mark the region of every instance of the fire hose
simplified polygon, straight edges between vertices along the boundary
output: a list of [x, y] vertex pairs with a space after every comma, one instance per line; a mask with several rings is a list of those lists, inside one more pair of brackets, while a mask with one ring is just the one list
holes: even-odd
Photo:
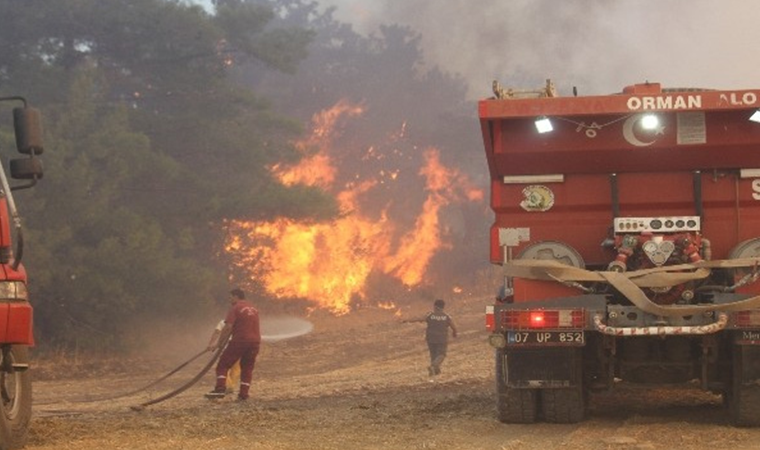
[[[159, 403], [175, 396], [185, 391], [199, 381], [214, 365], [227, 345], [220, 345], [215, 351], [212, 357], [200, 371], [192, 379], [175, 389], [161, 396], [130, 407], [132, 410], [141, 411], [147, 406]], [[135, 395], [147, 390], [159, 384], [186, 367], [193, 362], [208, 352], [208, 348], [203, 350], [161, 377], [139, 388], [112, 396], [102, 397], [92, 399], [78, 400], [72, 401], [75, 403], [83, 403], [107, 401]], [[220, 342], [228, 342], [229, 334], [226, 340], [220, 339]]]
[[[214, 365], [226, 347], [230, 337], [231, 333], [228, 333], [219, 337], [217, 342], [225, 344], [223, 345], [219, 345], [215, 351], [213, 356], [201, 370], [190, 380], [179, 387], [157, 398], [129, 407], [135, 411], [142, 411], [145, 407], [162, 402], [183, 392], [199, 381]], [[175, 372], [181, 369], [182, 365], [173, 371]], [[196, 356], [197, 357], [206, 352], [208, 350], [204, 350], [202, 353]], [[184, 364], [187, 365], [192, 359]]]
[[[107, 401], [135, 395], [145, 391], [159, 384], [178, 372], [208, 352], [209, 350], [205, 349], [181, 364], [177, 367], [161, 377], [139, 388], [112, 396], [102, 397], [91, 399], [75, 400], [71, 403], [86, 403]], [[132, 410], [141, 411], [147, 406], [159, 403], [175, 396], [186, 390], [199, 381], [210, 369], [218, 359], [226, 346], [220, 346], [215, 352], [210, 361], [189, 381], [177, 388], [157, 398], [130, 407]]]
[[[286, 328], [285, 332], [262, 334], [262, 341], [273, 342], [300, 336], [308, 333], [313, 329], [313, 325], [305, 320], [288, 317], [284, 319], [272, 318], [269, 323], [276, 323], [279, 328]], [[199, 381], [213, 366], [218, 360], [227, 344], [218, 346], [209, 362], [189, 381], [175, 389], [161, 396], [130, 407], [133, 411], [140, 411], [148, 406], [162, 402], [183, 392]], [[75, 400], [74, 403], [80, 403], [106, 401], [135, 395], [151, 388], [175, 374], [208, 352], [208, 349], [204, 349], [163, 376], [137, 389], [112, 396], [81, 400]], [[220, 336], [217, 342], [229, 343], [230, 333], [225, 336]], [[286, 321], [287, 327], [282, 321]]]
[[[162, 402], [183, 392], [199, 381], [214, 365], [221, 355], [230, 339], [231, 333], [220, 336], [218, 342], [222, 342], [226, 345], [220, 345], [216, 350], [211, 360], [203, 367], [201, 371], [190, 380], [181, 386], [161, 396], [156, 398], [131, 407], [132, 410], [139, 411], [143, 410], [145, 407]], [[287, 333], [273, 334], [268, 334], [262, 335], [262, 340], [273, 342], [280, 340], [299, 336], [307, 333], [311, 331], [313, 327], [309, 322], [302, 321], [298, 325], [298, 330]], [[164, 379], [178, 371], [189, 363], [203, 354], [205, 350], [162, 378]], [[132, 394], [142, 391], [162, 381], [161, 379], [150, 384], [145, 387], [131, 393]]]
[[[145, 407], [162, 402], [183, 392], [199, 381], [214, 365], [226, 347], [226, 345], [220, 345], [216, 350], [212, 358], [201, 370], [201, 371], [190, 380], [179, 387], [157, 398], [129, 407], [135, 411], [141, 411], [145, 409]], [[228, 342], [228, 338], [224, 340], [220, 340], [220, 342]]]
[[191, 358], [161, 377], [137, 389], [112, 396], [93, 398], [95, 399], [74, 400], [73, 403], [84, 403], [104, 401], [112, 400], [135, 395], [151, 388], [162, 382], [178, 372], [208, 352], [205, 348], [204, 350], [195, 355]]
[[741, 258], [741, 259], [706, 261], [625, 272], [599, 271], [592, 271], [564, 264], [554, 260], [515, 260], [504, 266], [505, 274], [509, 276], [531, 279], [554, 281], [562, 283], [591, 282], [607, 283], [615, 288], [637, 307], [648, 313], [663, 316], [683, 316], [715, 311], [738, 311], [760, 306], [760, 295], [729, 303], [702, 305], [660, 305], [651, 301], [643, 291], [641, 287], [662, 287], [675, 285], [688, 281], [708, 278], [712, 268], [752, 268], [756, 270], [760, 264], [760, 258]]

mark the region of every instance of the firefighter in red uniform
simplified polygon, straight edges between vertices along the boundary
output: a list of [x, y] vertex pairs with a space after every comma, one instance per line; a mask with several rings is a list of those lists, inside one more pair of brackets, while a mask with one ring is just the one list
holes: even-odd
[[[255, 361], [259, 351], [261, 339], [259, 315], [258, 311], [252, 304], [245, 300], [245, 293], [240, 289], [233, 289], [230, 293], [230, 299], [231, 305], [224, 320], [225, 324], [216, 343], [209, 346], [209, 350], [214, 350], [225, 342], [227, 342], [227, 346], [222, 353], [216, 367], [216, 382], [214, 390], [205, 395], [209, 398], [221, 398], [225, 396], [226, 388], [226, 379], [228, 371], [236, 362], [240, 361], [241, 372], [238, 400], [248, 400], [249, 392]], [[224, 340], [229, 335], [229, 342]]]
[[[235, 388], [239, 385], [240, 377], [240, 361], [238, 360], [231, 368], [227, 374], [226, 383], [226, 393], [228, 394], [233, 393]], [[224, 319], [218, 323], [209, 339], [207, 350], [212, 351], [219, 347], [217, 344], [225, 324]]]

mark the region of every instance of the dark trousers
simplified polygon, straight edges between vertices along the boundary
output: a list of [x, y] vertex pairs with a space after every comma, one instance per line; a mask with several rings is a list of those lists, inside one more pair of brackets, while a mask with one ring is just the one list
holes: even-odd
[[447, 343], [436, 343], [428, 342], [428, 346], [430, 355], [431, 366], [438, 372], [442, 363], [445, 358], [447, 350]]
[[232, 341], [227, 344], [225, 349], [221, 355], [216, 368], [216, 389], [223, 391], [226, 386], [226, 375], [229, 369], [239, 360], [241, 369], [239, 397], [247, 398], [252, 378], [252, 374], [255, 364], [256, 358], [259, 352], [260, 343], [248, 342], [238, 342]]

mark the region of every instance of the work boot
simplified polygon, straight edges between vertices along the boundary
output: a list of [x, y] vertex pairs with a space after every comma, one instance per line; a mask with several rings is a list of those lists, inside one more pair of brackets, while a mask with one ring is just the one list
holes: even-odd
[[243, 401], [248, 399], [249, 398], [249, 394], [250, 384], [242, 382], [241, 382], [239, 391], [238, 396], [238, 400], [239, 400]]
[[226, 394], [226, 392], [224, 388], [220, 389], [216, 388], [215, 389], [205, 394], [205, 397], [209, 399], [217, 399], [224, 398]]

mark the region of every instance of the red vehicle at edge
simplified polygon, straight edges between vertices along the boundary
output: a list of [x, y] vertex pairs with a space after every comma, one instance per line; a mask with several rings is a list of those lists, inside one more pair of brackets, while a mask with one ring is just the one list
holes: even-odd
[[[43, 174], [41, 161], [38, 157], [43, 151], [40, 115], [36, 109], [28, 107], [25, 99], [21, 97], [0, 97], [0, 102], [15, 102], [24, 105], [13, 109], [13, 119], [17, 150], [27, 157], [9, 160], [9, 170], [12, 178], [27, 180], [22, 184], [10, 186], [4, 168], [0, 166], [0, 403], [0, 450], [16, 449], [25, 446], [32, 409], [32, 388], [29, 373], [28, 347], [34, 345], [32, 311], [28, 296], [26, 271], [21, 263], [23, 252], [23, 237], [20, 220], [12, 193], [13, 191], [33, 187]], [[15, 239], [11, 238], [15, 231]]]
[[571, 423], [583, 420], [589, 392], [611, 389], [623, 382], [654, 386], [693, 385], [722, 395], [735, 425], [760, 426], [760, 209], [760, 104], [760, 90], [663, 89], [657, 82], [627, 86], [619, 95], [559, 97], [550, 81], [545, 88], [535, 91], [509, 91], [494, 83], [495, 98], [479, 101], [479, 114], [491, 181], [491, 207], [496, 217], [491, 229], [490, 261], [504, 267], [504, 286], [485, 316], [491, 345], [496, 348], [497, 408], [500, 421], [512, 423], [547, 422]]

